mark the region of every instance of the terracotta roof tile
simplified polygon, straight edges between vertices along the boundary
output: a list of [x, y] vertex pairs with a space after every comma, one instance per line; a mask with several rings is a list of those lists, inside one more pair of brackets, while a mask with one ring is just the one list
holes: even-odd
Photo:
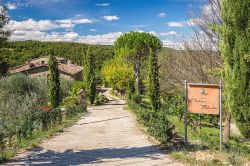
[[[30, 70], [34, 68], [36, 68], [44, 66], [48, 66], [48, 57], [43, 57], [39, 58], [33, 59], [29, 61], [22, 65], [11, 68], [8, 71], [8, 73], [13, 74]], [[65, 63], [67, 61], [63, 58], [59, 57], [57, 57], [58, 63], [58, 69], [63, 72], [73, 75], [78, 73], [82, 71], [83, 69], [82, 67], [77, 65]], [[61, 63], [62, 62], [64, 63]]]

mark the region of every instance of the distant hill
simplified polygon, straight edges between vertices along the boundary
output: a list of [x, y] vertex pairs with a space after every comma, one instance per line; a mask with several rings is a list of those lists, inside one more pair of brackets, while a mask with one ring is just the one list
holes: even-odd
[[[91, 46], [91, 54], [96, 57], [97, 61], [97, 68], [99, 69], [104, 61], [113, 57], [114, 55], [114, 51], [113, 46], [107, 45], [89, 45], [84, 43], [66, 42], [50, 42], [30, 41], [11, 41], [4, 43], [0, 50], [0, 74], [6, 72], [7, 68], [13, 67], [22, 64], [31, 59], [40, 57], [41, 56], [47, 55], [50, 50], [54, 50], [55, 55], [65, 58], [72, 61], [72, 63], [79, 64], [77, 65], [82, 65], [83, 58], [82, 53], [87, 51], [88, 46]], [[173, 49], [164, 47], [161, 53], [165, 53]]]
[[[50, 50], [54, 50], [55, 55], [66, 58], [66, 59], [71, 60], [74, 64], [82, 65], [83, 58], [82, 53], [84, 51], [86, 52], [89, 45], [87, 44], [71, 42], [50, 42], [30, 41], [18, 41], [14, 42], [5, 42], [0, 51], [0, 72], [4, 72], [7, 67], [11, 67], [16, 66], [22, 64], [31, 59], [46, 55], [47, 55]], [[90, 54], [96, 57], [97, 61], [97, 67], [100, 68], [103, 61], [112, 58], [114, 54], [113, 46], [99, 45], [91, 45], [91, 49]]]

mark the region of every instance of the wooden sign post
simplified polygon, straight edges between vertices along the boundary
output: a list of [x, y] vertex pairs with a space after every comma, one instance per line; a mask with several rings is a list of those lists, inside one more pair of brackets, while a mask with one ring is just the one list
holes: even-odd
[[219, 84], [206, 84], [188, 83], [185, 79], [185, 102], [184, 113], [185, 133], [185, 143], [187, 146], [187, 112], [201, 114], [221, 115], [220, 116], [220, 151], [222, 147], [222, 85], [221, 80]]

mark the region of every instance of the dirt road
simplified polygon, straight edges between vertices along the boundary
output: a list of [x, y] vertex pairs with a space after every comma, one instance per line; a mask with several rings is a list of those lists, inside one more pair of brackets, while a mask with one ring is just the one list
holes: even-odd
[[43, 142], [40, 146], [40, 148], [29, 150], [19, 156], [11, 162], [4, 165], [61, 165], [59, 166], [68, 165], [86, 165], [115, 166], [126, 165], [141, 166], [164, 165], [182, 165], [171, 160], [167, 155], [163, 154], [151, 143], [147, 140], [147, 136], [138, 129], [134, 116], [129, 112], [123, 109], [126, 103], [122, 100], [113, 98], [109, 96], [110, 102], [105, 105], [90, 107], [88, 114], [80, 119], [76, 124], [69, 128], [65, 129], [65, 131]]

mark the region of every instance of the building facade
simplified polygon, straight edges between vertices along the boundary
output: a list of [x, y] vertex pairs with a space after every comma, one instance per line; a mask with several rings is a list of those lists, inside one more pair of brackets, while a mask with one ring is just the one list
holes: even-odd
[[[49, 57], [43, 57], [39, 58], [33, 59], [29, 61], [22, 65], [14, 67], [9, 69], [8, 72], [10, 74], [22, 73], [27, 75], [31, 77], [48, 77], [49, 73], [49, 67], [48, 65]], [[72, 62], [63, 58], [57, 57], [58, 67], [60, 74], [60, 76], [70, 80], [81, 80], [82, 76], [83, 67], [70, 63]]]

